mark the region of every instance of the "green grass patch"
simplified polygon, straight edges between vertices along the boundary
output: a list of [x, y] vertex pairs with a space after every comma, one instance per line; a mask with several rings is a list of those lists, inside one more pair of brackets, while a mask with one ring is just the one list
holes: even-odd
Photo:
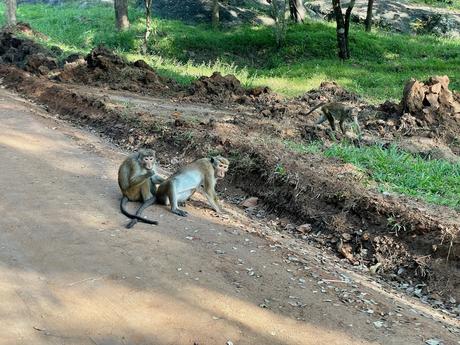
[[[336, 33], [334, 23], [311, 22], [289, 26], [284, 47], [276, 49], [273, 28], [261, 26], [245, 26], [215, 31], [207, 25], [188, 25], [177, 21], [154, 19], [156, 33], [149, 42], [150, 54], [144, 57], [139, 54], [145, 22], [142, 11], [131, 8], [129, 15], [132, 25], [130, 29], [120, 33], [115, 31], [113, 6], [100, 4], [82, 7], [74, 3], [59, 6], [20, 4], [18, 8], [18, 19], [30, 23], [32, 27], [48, 36], [47, 45], [57, 45], [66, 52], [86, 52], [101, 42], [131, 60], [143, 58], [163, 75], [173, 78], [184, 84], [202, 75], [209, 75], [214, 71], [234, 74], [247, 86], [268, 85], [274, 90], [286, 96], [296, 96], [318, 86], [323, 81], [334, 81], [374, 102], [400, 99], [405, 81], [413, 77], [422, 80], [433, 75], [448, 75], [451, 80], [451, 89], [460, 90], [460, 40], [440, 38], [429, 36], [410, 36], [377, 31], [366, 34], [359, 25], [352, 26], [350, 36], [352, 59], [343, 63], [336, 56]], [[0, 17], [3, 22], [3, 12]]]
[[384, 148], [380, 146], [368, 146], [359, 148], [348, 144], [335, 144], [323, 150], [321, 143], [311, 143], [306, 145], [297, 143], [285, 142], [286, 147], [294, 152], [305, 153], [315, 153], [319, 151], [327, 157], [335, 157], [352, 164], [362, 171], [366, 171], [372, 179], [377, 182], [380, 191], [395, 192], [420, 199], [433, 204], [448, 206], [460, 210], [460, 165], [441, 160], [426, 160], [419, 156], [402, 151], [395, 146]]

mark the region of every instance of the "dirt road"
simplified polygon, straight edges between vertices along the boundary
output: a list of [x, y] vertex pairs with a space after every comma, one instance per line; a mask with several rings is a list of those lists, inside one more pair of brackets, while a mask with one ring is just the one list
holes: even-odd
[[[186, 219], [176, 217], [161, 206], [154, 206], [145, 216], [160, 219], [160, 226], [137, 225], [133, 230], [125, 230], [126, 219], [118, 211], [119, 192], [116, 182], [117, 166], [123, 157], [121, 153], [97, 137], [40, 115], [39, 108], [1, 89], [0, 94], [0, 212], [0, 344], [112, 345], [123, 344], [238, 344], [423, 344], [428, 339], [443, 339], [445, 344], [456, 344], [455, 336], [444, 328], [445, 324], [419, 315], [425, 313], [421, 308], [389, 294], [376, 293], [375, 289], [345, 280], [335, 285], [318, 281], [324, 273], [322, 263], [306, 258], [304, 264], [287, 257], [291, 254], [280, 245], [248, 233], [248, 228], [241, 225], [242, 215], [218, 218], [199, 201], [186, 208], [192, 215]], [[347, 306], [335, 296], [348, 286], [368, 295], [372, 306]], [[381, 318], [374, 310], [396, 318], [398, 322], [383, 320], [384, 327], [375, 322]], [[399, 317], [391, 311], [399, 307]]]

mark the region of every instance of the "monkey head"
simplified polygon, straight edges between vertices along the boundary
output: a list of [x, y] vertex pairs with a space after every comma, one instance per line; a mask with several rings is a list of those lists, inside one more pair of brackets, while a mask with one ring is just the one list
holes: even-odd
[[214, 170], [214, 175], [216, 179], [223, 179], [225, 176], [225, 174], [228, 170], [229, 166], [229, 162], [226, 158], [219, 156], [215, 156], [217, 157], [211, 157], [211, 159], [210, 160], [213, 166]]
[[151, 149], [140, 149], [138, 159], [141, 165], [147, 170], [154, 170], [156, 162], [155, 155], [155, 151]]

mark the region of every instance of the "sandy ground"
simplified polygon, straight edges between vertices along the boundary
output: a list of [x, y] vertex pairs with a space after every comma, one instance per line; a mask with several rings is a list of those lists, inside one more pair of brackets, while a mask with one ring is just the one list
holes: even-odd
[[[192, 215], [185, 219], [172, 215], [166, 207], [156, 206], [145, 212], [147, 217], [160, 219], [159, 227], [139, 224], [132, 230], [124, 229], [127, 219], [118, 212], [119, 193], [115, 174], [124, 154], [98, 137], [53, 119], [34, 105], [4, 90], [0, 90], [0, 180], [2, 195], [0, 202], [0, 344], [112, 345], [125, 344], [239, 344], [355, 344], [424, 344], [427, 339], [442, 339], [446, 345], [460, 343], [445, 327], [456, 322], [436, 315], [432, 316], [421, 306], [380, 290], [365, 280], [329, 282], [323, 293], [318, 280], [333, 273], [330, 269], [323, 269], [323, 261], [314, 260], [319, 250], [306, 248], [307, 253], [302, 261], [287, 259], [292, 253], [274, 241], [250, 233], [242, 213], [229, 205], [230, 217], [218, 217], [202, 203], [194, 202], [186, 208]], [[399, 321], [381, 328], [373, 323], [381, 316], [366, 311], [370, 307], [346, 305], [337, 299], [337, 292], [349, 284], [368, 296], [376, 313], [391, 314]]]

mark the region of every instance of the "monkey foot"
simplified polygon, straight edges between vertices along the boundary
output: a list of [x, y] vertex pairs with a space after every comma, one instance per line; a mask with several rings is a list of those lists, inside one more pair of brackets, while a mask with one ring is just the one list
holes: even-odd
[[172, 210], [172, 214], [173, 213], [177, 215], [184, 217], [187, 217], [188, 216], [188, 212], [184, 211], [185, 210], [175, 209], [177, 210]]

